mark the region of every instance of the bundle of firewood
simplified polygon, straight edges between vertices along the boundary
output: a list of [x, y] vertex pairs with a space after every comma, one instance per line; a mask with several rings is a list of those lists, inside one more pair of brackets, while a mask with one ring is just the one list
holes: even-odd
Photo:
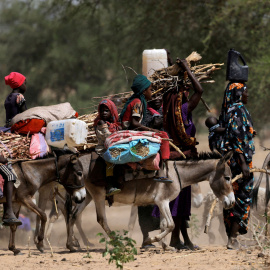
[[99, 112], [94, 112], [94, 113], [83, 115], [78, 117], [78, 120], [82, 120], [83, 121], [87, 124], [88, 128], [87, 140], [87, 144], [86, 144], [82, 146], [77, 147], [78, 151], [83, 150], [94, 148], [97, 144], [97, 140], [95, 132], [93, 125], [94, 125], [94, 119], [97, 117], [98, 113]]
[[29, 149], [31, 138], [27, 136], [23, 136], [18, 134], [8, 133], [0, 133], [0, 151], [2, 155], [7, 158], [18, 159], [30, 159]]
[[[175, 88], [179, 86], [181, 87], [185, 86], [187, 87], [191, 86], [191, 82], [185, 71], [184, 73], [180, 64], [181, 60], [177, 59], [174, 65], [167, 68], [160, 69], [155, 71], [153, 75], [149, 78], [153, 84], [153, 94], [159, 93], [162, 94]], [[211, 80], [211, 76], [214, 71], [219, 70], [223, 63], [195, 65], [202, 57], [196, 52], [192, 52], [186, 59], [190, 68], [192, 72], [198, 80], [202, 83], [213, 83], [216, 81]]]
[[[174, 65], [170, 66], [170, 67], [157, 70], [154, 73], [149, 79], [153, 84], [153, 94], [158, 93], [162, 95], [163, 94], [179, 86], [187, 86], [187, 87], [191, 86], [191, 82], [186, 73], [182, 69], [180, 63], [181, 60], [177, 59]], [[191, 70], [198, 80], [203, 83], [214, 83], [214, 80], [211, 80], [211, 76], [214, 71], [219, 70], [224, 63], [195, 65], [202, 57], [196, 52], [192, 52], [186, 59], [189, 65]], [[78, 117], [78, 119], [84, 121], [88, 126], [88, 131], [87, 144], [83, 146], [78, 148], [78, 150], [84, 150], [93, 148], [97, 145], [97, 140], [93, 126], [95, 117], [99, 113], [95, 112], [89, 114]], [[95, 103], [95, 108], [97, 111], [97, 106], [99, 102], [103, 99], [107, 98], [113, 101], [116, 104], [119, 114], [128, 98], [132, 95], [132, 92], [123, 92], [125, 93], [120, 93], [102, 97], [92, 97], [92, 103]], [[209, 111], [206, 103], [202, 100]]]

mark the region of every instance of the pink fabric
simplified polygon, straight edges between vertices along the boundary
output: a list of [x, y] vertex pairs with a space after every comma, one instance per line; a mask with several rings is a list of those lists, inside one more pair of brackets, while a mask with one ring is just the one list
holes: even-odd
[[42, 158], [47, 155], [48, 151], [49, 153], [49, 148], [47, 144], [43, 133], [37, 133], [32, 135], [30, 146], [29, 150], [31, 158], [32, 159]]
[[24, 82], [26, 79], [26, 77], [20, 73], [16, 72], [11, 72], [9, 75], [5, 76], [5, 84], [10, 86], [13, 89], [20, 87]]
[[104, 145], [105, 145], [106, 149], [114, 145], [131, 142], [131, 141], [139, 139], [146, 139], [152, 142], [158, 143], [161, 144], [162, 142], [160, 136], [156, 135], [160, 133], [158, 133], [147, 131], [139, 131], [126, 130], [122, 131], [119, 131], [112, 134], [107, 138]]
[[106, 122], [108, 126], [109, 131], [113, 133], [114, 132], [120, 130], [120, 124], [118, 121], [118, 113], [117, 108], [113, 101], [112, 101], [108, 99], [104, 99], [99, 103], [98, 110], [98, 115], [94, 121], [94, 127], [96, 127], [99, 121], [103, 119], [100, 118], [100, 109], [101, 105], [103, 105], [107, 106], [111, 113], [111, 120], [110, 122], [106, 121]]
[[151, 114], [152, 115], [159, 115], [161, 114], [157, 111], [153, 109], [153, 108], [148, 105], [147, 104], [147, 109]]
[[3, 193], [4, 191], [4, 183], [5, 181], [1, 174], [0, 175], [0, 187], [2, 191]]

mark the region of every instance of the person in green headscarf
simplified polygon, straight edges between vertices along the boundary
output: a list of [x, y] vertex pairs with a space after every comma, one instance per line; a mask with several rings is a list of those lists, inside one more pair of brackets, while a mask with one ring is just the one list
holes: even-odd
[[153, 130], [141, 124], [143, 117], [146, 113], [147, 105], [147, 100], [151, 100], [152, 92], [152, 83], [148, 80], [146, 76], [139, 74], [134, 78], [131, 88], [134, 93], [128, 100], [125, 105], [120, 115], [120, 120], [122, 124], [123, 129], [129, 129], [131, 130], [136, 129], [144, 131], [152, 131], [156, 132], [156, 130]]
[[[168, 136], [166, 132], [153, 129], [140, 124], [146, 114], [147, 108], [147, 101], [151, 100], [152, 94], [152, 83], [148, 80], [146, 76], [139, 74], [134, 78], [131, 88], [134, 93], [128, 100], [125, 105], [120, 115], [120, 120], [122, 124], [123, 129], [145, 131], [149, 131], [156, 132], [159, 137], [168, 139]], [[161, 164], [161, 167], [167, 166], [167, 161], [170, 155], [169, 142], [163, 139], [160, 147], [161, 157], [163, 161]], [[162, 168], [158, 171], [154, 180], [159, 182], [172, 183], [172, 180], [168, 179], [167, 175]]]

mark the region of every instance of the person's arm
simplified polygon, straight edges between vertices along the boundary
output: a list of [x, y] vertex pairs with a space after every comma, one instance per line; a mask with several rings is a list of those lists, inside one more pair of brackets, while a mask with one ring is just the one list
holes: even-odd
[[193, 94], [190, 98], [188, 102], [188, 114], [192, 112], [197, 106], [200, 100], [203, 93], [203, 89], [200, 83], [195, 76], [191, 71], [186, 60], [181, 60], [181, 67], [186, 71], [188, 76], [192, 83], [194, 89], [194, 93]]
[[143, 125], [139, 122], [139, 117], [135, 117], [133, 116], [131, 121], [131, 125], [132, 129], [135, 129], [140, 131], [144, 131], [159, 132], [159, 130], [154, 129], [147, 127]]
[[24, 97], [20, 92], [17, 96], [17, 100], [16, 101], [19, 107], [21, 113], [22, 112], [23, 112], [27, 110], [26, 103], [26, 101]]
[[239, 160], [241, 168], [243, 174], [243, 178], [248, 179], [250, 176], [250, 171], [245, 159], [245, 158], [243, 154], [239, 153]]

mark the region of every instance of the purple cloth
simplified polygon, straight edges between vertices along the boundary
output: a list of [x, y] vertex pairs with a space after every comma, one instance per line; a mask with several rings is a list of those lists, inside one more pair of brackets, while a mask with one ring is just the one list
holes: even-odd
[[[178, 217], [183, 218], [188, 221], [191, 214], [191, 186], [189, 186], [183, 189], [182, 189], [178, 196], [172, 201], [169, 203], [171, 213], [173, 217]], [[194, 124], [192, 120], [192, 113], [188, 114], [188, 102], [187, 102], [182, 105], [181, 111], [182, 113], [182, 119], [184, 123], [185, 128], [187, 135], [194, 137], [196, 133], [196, 129]], [[154, 217], [160, 217], [160, 213], [159, 209], [156, 205], [152, 213], [153, 218]]]
[[192, 136], [190, 137], [194, 137], [196, 133], [196, 129], [194, 124], [192, 120], [192, 113], [188, 114], [188, 102], [187, 102], [183, 104], [181, 110], [182, 114], [182, 118], [185, 128], [186, 134]]
[[31, 231], [31, 223], [29, 218], [25, 217], [19, 216], [19, 220], [22, 222], [22, 226], [21, 224], [18, 228], [23, 230], [26, 231]]

